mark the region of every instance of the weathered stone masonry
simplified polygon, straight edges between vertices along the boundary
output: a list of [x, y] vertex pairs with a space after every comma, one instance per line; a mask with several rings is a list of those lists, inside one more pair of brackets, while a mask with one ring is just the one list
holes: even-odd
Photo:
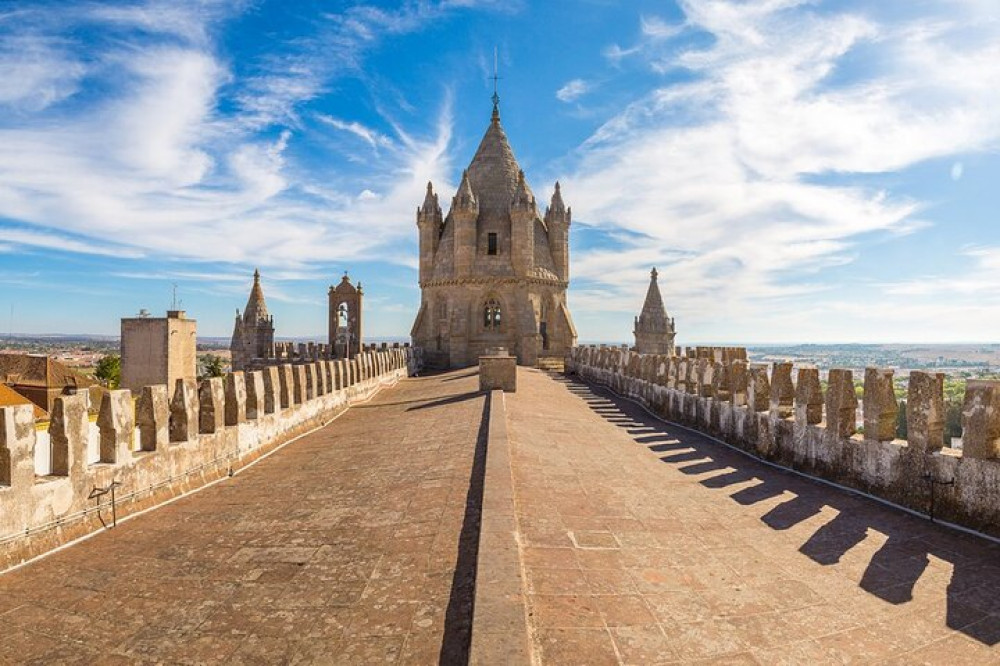
[[[86, 393], [57, 398], [48, 430], [50, 469], [37, 474], [36, 449], [41, 444], [30, 405], [0, 408], [0, 571], [101, 527], [93, 491], [116, 482], [116, 508], [118, 517], [155, 505], [237, 470], [297, 435], [324, 424], [349, 407], [420, 369], [420, 350], [408, 347], [363, 352], [350, 360], [322, 360], [304, 365], [283, 365], [201, 381], [178, 379], [171, 396], [166, 385], [143, 387], [135, 399], [129, 390], [110, 391], [102, 401], [95, 429], [89, 424]], [[101, 499], [101, 517], [110, 522], [109, 494]], [[98, 462], [91, 462], [96, 445]]]
[[859, 490], [923, 513], [929, 513], [933, 486], [935, 518], [1000, 537], [1000, 381], [969, 381], [963, 414], [963, 450], [943, 448], [943, 374], [913, 371], [910, 376], [907, 403], [908, 441], [893, 439], [897, 405], [892, 389], [892, 370], [868, 368], [865, 373], [863, 406], [864, 434], [856, 432], [858, 402], [851, 370], [831, 369], [824, 396], [817, 368], [801, 367], [795, 374], [791, 363], [760, 364], [748, 364], [742, 350], [692, 349], [687, 356], [641, 355], [622, 347], [575, 347], [568, 356], [566, 371], [635, 399], [659, 417], [699, 430], [768, 461]]

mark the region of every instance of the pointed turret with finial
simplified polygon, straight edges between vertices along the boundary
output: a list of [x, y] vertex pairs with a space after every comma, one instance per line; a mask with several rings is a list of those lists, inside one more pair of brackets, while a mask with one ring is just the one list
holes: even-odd
[[433, 268], [434, 259], [443, 228], [443, 218], [438, 196], [434, 191], [432, 183], [428, 181], [424, 202], [417, 210], [417, 224], [419, 231], [420, 257], [419, 274], [419, 280], [422, 281], [429, 278]]
[[673, 354], [675, 335], [674, 319], [668, 317], [658, 285], [658, 272], [654, 266], [650, 273], [650, 282], [640, 315], [635, 318], [635, 326], [634, 331], [636, 352], [643, 354]]

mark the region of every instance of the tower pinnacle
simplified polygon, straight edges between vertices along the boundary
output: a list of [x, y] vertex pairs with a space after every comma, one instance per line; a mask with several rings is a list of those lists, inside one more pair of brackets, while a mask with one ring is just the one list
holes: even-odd
[[493, 106], [492, 115], [492, 122], [497, 123], [499, 122], [499, 103], [500, 99], [498, 93], [498, 82], [500, 78], [498, 74], [498, 58], [497, 49], [495, 46], [494, 51], [494, 73], [492, 78], [494, 85], [494, 91], [492, 97]]

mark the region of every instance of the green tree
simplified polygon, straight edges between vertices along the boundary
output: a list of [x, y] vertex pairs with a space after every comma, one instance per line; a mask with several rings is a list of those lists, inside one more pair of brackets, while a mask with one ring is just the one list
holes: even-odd
[[224, 360], [219, 356], [212, 354], [207, 354], [201, 357], [202, 372], [202, 376], [207, 378], [218, 377], [222, 377], [225, 373]]
[[116, 389], [120, 386], [121, 378], [121, 360], [119, 355], [104, 355], [98, 362], [95, 369], [94, 377], [100, 381], [102, 385], [110, 389]]
[[896, 438], [906, 440], [908, 434], [906, 412], [907, 405], [905, 400], [900, 400], [897, 416], [896, 431]]

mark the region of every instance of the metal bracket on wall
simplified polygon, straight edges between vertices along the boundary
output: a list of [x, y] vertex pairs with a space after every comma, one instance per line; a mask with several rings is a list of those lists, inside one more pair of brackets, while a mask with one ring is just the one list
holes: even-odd
[[[110, 529], [116, 526], [117, 518], [116, 512], [115, 489], [122, 484], [114, 479], [108, 486], [101, 488], [95, 486], [88, 495], [88, 499], [95, 499], [97, 506], [97, 514], [100, 521], [105, 529]], [[101, 498], [110, 493], [110, 503], [112, 514], [112, 522], [111, 527], [106, 523], [101, 513]]]

